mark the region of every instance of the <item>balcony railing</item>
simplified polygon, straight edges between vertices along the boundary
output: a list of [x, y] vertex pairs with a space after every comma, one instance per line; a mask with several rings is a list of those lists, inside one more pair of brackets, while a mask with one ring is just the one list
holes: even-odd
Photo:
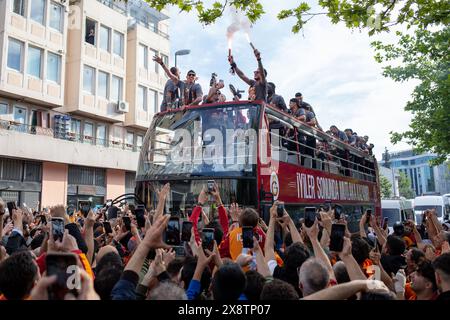
[[133, 17], [133, 18], [136, 22], [137, 23], [159, 35], [166, 39], [169, 39], [169, 35], [166, 33], [160, 30], [154, 25], [148, 22], [143, 20], [136, 17]]
[[29, 134], [47, 136], [57, 139], [69, 141], [100, 146], [111, 148], [126, 150], [134, 152], [140, 152], [141, 146], [115, 140], [110, 140], [98, 138], [86, 135], [78, 134], [73, 132], [57, 133], [51, 128], [45, 128], [38, 126], [32, 126], [12, 121], [4, 120], [0, 120], [0, 129], [25, 133]]
[[113, 0], [96, 0], [99, 2], [120, 13], [123, 15], [127, 16], [127, 11], [125, 8], [121, 7], [116, 4], [115, 4]]
[[[169, 35], [166, 33], [162, 31], [157, 28], [157, 23], [153, 23], [153, 24], [146, 21], [139, 17], [135, 17], [131, 16], [131, 18], [139, 24], [159, 35], [166, 39], [169, 39]], [[128, 5], [127, 3], [127, 8], [124, 8], [114, 3], [114, 0], [97, 0], [97, 1], [110, 8], [122, 14], [123, 15], [128, 17]]]

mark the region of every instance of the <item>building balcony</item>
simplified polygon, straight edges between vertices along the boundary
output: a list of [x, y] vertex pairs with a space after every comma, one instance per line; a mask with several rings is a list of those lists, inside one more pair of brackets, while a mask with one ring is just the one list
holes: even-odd
[[31, 159], [41, 161], [47, 161], [87, 166], [120, 169], [134, 172], [137, 168], [140, 146], [133, 144], [82, 135], [72, 132], [59, 133], [53, 129], [27, 125], [11, 121], [0, 120], [0, 145], [2, 145], [2, 156]]

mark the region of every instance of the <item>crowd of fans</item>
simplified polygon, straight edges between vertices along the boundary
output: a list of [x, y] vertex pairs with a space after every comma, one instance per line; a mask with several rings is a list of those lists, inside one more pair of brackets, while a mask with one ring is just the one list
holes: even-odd
[[[121, 209], [114, 207], [76, 212], [57, 206], [42, 211], [9, 207], [0, 198], [0, 300], [44, 300], [48, 299], [107, 300], [171, 300], [195, 300], [210, 299], [224, 301], [296, 300], [300, 299], [429, 300], [450, 298], [450, 258], [449, 233], [438, 220], [433, 210], [425, 210], [420, 226], [411, 221], [397, 224], [392, 235], [378, 217], [367, 211], [360, 219], [359, 232], [349, 233], [345, 215], [336, 216], [333, 206], [319, 208], [311, 225], [304, 219], [295, 222], [280, 202], [275, 202], [270, 210], [270, 218], [267, 225], [253, 208], [243, 208], [236, 204], [224, 208], [218, 187], [206, 188], [199, 193], [197, 205], [189, 216], [174, 217], [192, 223], [189, 239], [174, 247], [169, 244], [170, 222], [175, 218], [163, 212], [171, 185], [167, 184], [157, 193], [158, 201], [156, 209], [143, 213], [144, 224], [140, 223], [136, 207], [130, 204]], [[56, 271], [60, 262], [72, 261], [78, 281], [74, 287], [69, 288], [64, 275]], [[342, 241], [342, 247], [338, 252], [330, 250], [331, 243]], [[205, 245], [207, 232], [213, 232], [212, 246]], [[339, 240], [334, 232], [338, 227], [346, 231]], [[206, 215], [203, 209], [206, 205], [215, 208]], [[63, 223], [63, 229], [58, 230], [58, 221]], [[248, 244], [248, 230], [252, 238]]]

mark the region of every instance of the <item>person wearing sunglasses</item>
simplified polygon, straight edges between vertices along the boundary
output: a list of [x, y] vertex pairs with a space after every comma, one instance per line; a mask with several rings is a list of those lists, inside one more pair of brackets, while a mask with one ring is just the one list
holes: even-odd
[[194, 82], [198, 79], [197, 78], [195, 71], [191, 70], [189, 70], [187, 74], [186, 80], [184, 82], [184, 105], [198, 105], [203, 99], [203, 92], [200, 84]]

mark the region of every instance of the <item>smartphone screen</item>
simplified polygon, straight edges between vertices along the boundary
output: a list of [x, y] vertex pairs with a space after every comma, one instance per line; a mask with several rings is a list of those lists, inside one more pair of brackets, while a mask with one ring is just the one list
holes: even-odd
[[388, 217], [385, 217], [383, 221], [383, 226], [382, 227], [383, 229], [387, 229], [388, 225], [388, 219], [389, 221]]
[[68, 281], [70, 276], [72, 276], [76, 272], [77, 260], [77, 256], [71, 253], [50, 253], [46, 255], [46, 271], [48, 276], [56, 275], [57, 279], [55, 283], [51, 285], [48, 289], [49, 300], [64, 300], [65, 295], [70, 292], [76, 293], [75, 289], [70, 289], [69, 286], [74, 283]]
[[175, 252], [177, 258], [178, 257], [185, 257], [186, 255], [186, 254], [184, 246], [174, 246], [173, 248]]
[[305, 209], [304, 220], [305, 226], [308, 228], [312, 227], [315, 221], [316, 217], [316, 208], [314, 207], [306, 207]]
[[79, 209], [85, 218], [86, 218], [91, 208], [91, 204], [90, 201], [79, 201]]
[[179, 218], [175, 217], [171, 217], [169, 221], [165, 232], [165, 239], [166, 244], [174, 246], [178, 246], [181, 244], [180, 233], [180, 222]]
[[213, 180], [208, 180], [207, 184], [208, 192], [210, 193], [214, 191], [215, 183], [215, 181]]
[[345, 225], [343, 224], [332, 224], [332, 226], [330, 238], [330, 243], [329, 250], [332, 251], [337, 252], [341, 252], [343, 248], [345, 232]]
[[242, 234], [243, 248], [253, 248], [253, 228], [251, 227], [243, 227], [242, 230]]
[[125, 217], [122, 217], [122, 220], [124, 224], [125, 228], [127, 231], [131, 231], [131, 218], [127, 216], [123, 216]]
[[342, 212], [343, 210], [342, 211], [342, 206], [336, 204], [334, 207], [334, 215], [336, 220], [339, 220], [341, 217]]
[[202, 231], [202, 247], [205, 249], [207, 249], [212, 252], [214, 249], [214, 229], [210, 228], [204, 228]]
[[182, 231], [181, 240], [189, 242], [191, 237], [191, 233], [192, 227], [193, 225], [191, 221], [183, 221], [182, 226]]
[[114, 219], [117, 218], [119, 209], [117, 207], [113, 206], [112, 206], [108, 208], [107, 212], [107, 216], [108, 220]]
[[110, 222], [106, 221], [104, 223], [103, 221], [103, 226], [105, 230], [106, 235], [107, 234], [109, 234], [113, 233]]
[[52, 234], [55, 241], [59, 240], [61, 241], [63, 240], [64, 230], [64, 219], [62, 218], [53, 217], [52, 220]]
[[14, 201], [10, 201], [12, 202], [7, 202], [7, 207], [10, 215], [12, 218], [12, 214], [13, 210], [16, 210], [17, 209], [16, 204]]
[[75, 208], [72, 206], [68, 206], [66, 211], [69, 216], [73, 216], [73, 215], [75, 212]]
[[277, 209], [277, 213], [278, 217], [281, 217], [279, 218], [283, 217], [284, 213], [284, 204], [278, 204]]

